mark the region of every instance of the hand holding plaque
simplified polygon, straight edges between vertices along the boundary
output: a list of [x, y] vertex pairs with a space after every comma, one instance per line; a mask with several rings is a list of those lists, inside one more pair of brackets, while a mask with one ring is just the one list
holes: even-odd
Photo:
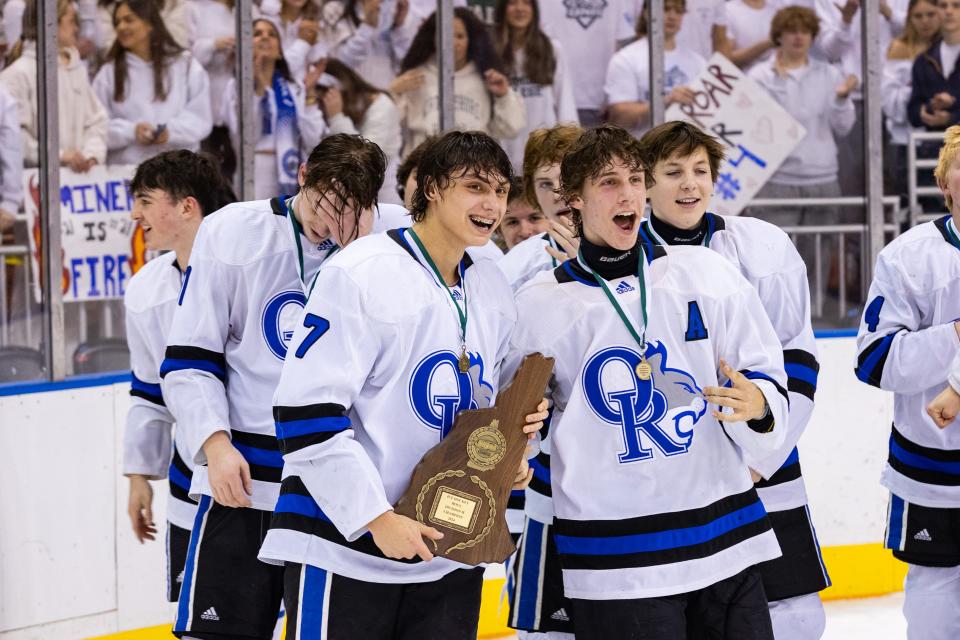
[[525, 416], [535, 413], [552, 374], [553, 360], [536, 353], [525, 357], [511, 383], [499, 394], [495, 407], [459, 412], [448, 436], [428, 452], [414, 470], [409, 487], [395, 507], [395, 512], [441, 531], [445, 536], [440, 541], [426, 541], [435, 554], [469, 565], [505, 561], [515, 549], [505, 519], [507, 501], [524, 454], [528, 438], [523, 429]]

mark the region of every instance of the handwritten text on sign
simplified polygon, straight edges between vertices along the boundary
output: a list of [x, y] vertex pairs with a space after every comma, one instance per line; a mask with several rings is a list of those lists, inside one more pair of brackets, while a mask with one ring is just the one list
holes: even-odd
[[[122, 298], [127, 283], [144, 257], [133, 247], [136, 225], [129, 217], [134, 202], [127, 184], [136, 168], [132, 166], [95, 166], [88, 173], [79, 174], [67, 169], [61, 169], [60, 207], [62, 252], [62, 278], [65, 302], [117, 298]], [[24, 171], [25, 208], [29, 219], [31, 250], [34, 257], [35, 273], [39, 273], [39, 245], [41, 240], [39, 175], [36, 169]]]
[[727, 148], [727, 159], [720, 170], [710, 210], [721, 215], [737, 215], [744, 208], [806, 134], [806, 130], [763, 89], [721, 54], [714, 54], [704, 70], [690, 86], [695, 91], [693, 103], [689, 105], [674, 104], [666, 111], [665, 120], [683, 120], [693, 122], [722, 141]]

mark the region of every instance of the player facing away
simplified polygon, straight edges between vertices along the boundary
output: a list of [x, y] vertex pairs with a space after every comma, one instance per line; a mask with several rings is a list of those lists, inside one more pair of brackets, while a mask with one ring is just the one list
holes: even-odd
[[547, 232], [520, 242], [497, 262], [514, 291], [541, 270], [555, 268], [558, 264], [576, 253], [577, 244], [573, 232], [570, 207], [558, 195], [560, 180], [560, 163], [567, 152], [580, 136], [582, 129], [578, 125], [564, 124], [549, 128], [538, 129], [531, 132], [525, 147], [523, 169], [524, 198], [548, 219], [549, 225]]
[[[676, 121], [662, 124], [647, 132], [641, 141], [652, 172], [652, 185], [648, 190], [651, 216], [641, 224], [640, 239], [650, 247], [669, 245], [700, 245], [722, 255], [754, 288], [782, 346], [790, 402], [788, 423], [784, 423], [785, 439], [779, 447], [758, 457], [748, 450], [743, 456], [754, 475], [756, 489], [767, 511], [783, 553], [782, 557], [758, 565], [769, 605], [776, 640], [817, 640], [825, 629], [825, 616], [818, 592], [830, 585], [807, 505], [807, 499], [796, 445], [812, 415], [819, 365], [810, 316], [809, 289], [805, 264], [788, 236], [777, 227], [753, 217], [719, 216], [706, 211], [725, 152], [720, 142], [691, 123]], [[708, 336], [706, 329], [683, 336], [689, 341]]]
[[382, 184], [386, 164], [383, 152], [374, 144], [356, 135], [337, 134], [321, 141], [298, 171], [299, 193], [291, 198], [235, 203], [206, 218], [198, 231], [173, 320], [161, 372], [164, 396], [184, 433], [186, 449], [197, 465], [190, 494], [200, 496], [173, 633], [183, 638], [270, 638], [280, 609], [283, 587], [283, 570], [256, 559], [279, 493], [283, 463], [269, 408], [293, 332], [316, 274], [330, 257], [370, 229], [376, 195]]
[[653, 247], [637, 242], [646, 193], [643, 153], [638, 142], [617, 126], [602, 126], [586, 131], [562, 162], [561, 187], [581, 227], [579, 256], [535, 277], [517, 292], [518, 323], [504, 372], [508, 373], [523, 354], [538, 350], [557, 359], [551, 387], [556, 415], [551, 426], [551, 481], [556, 533], [566, 596], [573, 601], [576, 639], [694, 638], [769, 639], [773, 634], [757, 563], [780, 556], [776, 538], [753, 484], [744, 453], [761, 459], [781, 446], [788, 405], [782, 350], [753, 287], [722, 256], [701, 247]]
[[[393, 512], [392, 506], [407, 488], [415, 465], [451, 428], [457, 411], [492, 406], [499, 387], [500, 369], [517, 319], [512, 293], [502, 274], [490, 260], [472, 261], [464, 250], [487, 243], [505, 210], [511, 166], [507, 155], [490, 136], [477, 132], [448, 132], [426, 147], [419, 165], [412, 211], [413, 227], [362, 238], [336, 257], [322, 271], [291, 343], [294, 354], [286, 360], [275, 397], [274, 415], [284, 463], [281, 493], [260, 558], [284, 566], [289, 639], [365, 640], [435, 638], [450, 640], [476, 638], [483, 570], [431, 555], [430, 541], [443, 537], [440, 531]], [[539, 429], [546, 414], [545, 400], [523, 428], [529, 435]], [[529, 481], [525, 460], [514, 481], [519, 489]]]
[[904, 611], [909, 639], [937, 640], [960, 637], [960, 536], [954, 524], [960, 512], [960, 426], [956, 420], [942, 426], [927, 414], [926, 407], [945, 387], [952, 362], [960, 352], [960, 172], [960, 125], [947, 129], [934, 174], [950, 214], [915, 227], [895, 239], [880, 252], [858, 334], [856, 376], [865, 383], [894, 392], [894, 413], [888, 459], [880, 482], [891, 491], [884, 545], [899, 559], [910, 564], [905, 583]]
[[203, 217], [236, 200], [231, 187], [222, 177], [215, 157], [183, 150], [175, 150], [159, 154], [139, 165], [130, 184], [133, 199], [132, 217], [141, 227], [146, 245], [150, 250], [167, 252], [144, 265], [131, 279], [124, 297], [126, 329], [132, 367], [131, 402], [124, 431], [123, 472], [129, 479], [128, 513], [138, 541], [154, 540], [157, 530], [153, 517], [153, 493], [149, 481], [167, 477], [169, 481], [166, 545], [168, 601], [177, 602], [190, 535], [198, 504], [188, 495], [194, 467], [191, 456], [186, 453], [183, 435], [179, 427], [171, 437], [175, 419], [165, 404], [160, 384], [160, 368], [172, 319], [195, 237]]

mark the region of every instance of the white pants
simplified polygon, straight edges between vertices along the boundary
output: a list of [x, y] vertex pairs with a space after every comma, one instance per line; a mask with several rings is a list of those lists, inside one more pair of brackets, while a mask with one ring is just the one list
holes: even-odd
[[825, 628], [825, 614], [823, 606], [818, 594], [814, 593], [801, 596], [770, 602], [769, 609], [775, 640], [819, 640], [824, 632]]
[[910, 564], [905, 583], [904, 615], [907, 622], [907, 640], [955, 640], [960, 637], [960, 567], [936, 568]]

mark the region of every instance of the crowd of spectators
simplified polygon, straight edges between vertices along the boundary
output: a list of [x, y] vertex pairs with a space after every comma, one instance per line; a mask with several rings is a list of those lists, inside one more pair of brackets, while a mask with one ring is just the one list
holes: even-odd
[[[395, 174], [408, 152], [438, 129], [439, 94], [436, 54], [434, 0], [256, 0], [253, 27], [255, 185], [257, 198], [295, 190], [297, 167], [313, 145], [332, 132], [358, 132], [380, 144], [390, 164], [380, 200], [400, 203]], [[60, 162], [79, 173], [99, 164], [134, 164], [169, 148], [205, 149], [219, 156], [224, 173], [234, 178], [238, 139], [234, 0], [62, 0], [58, 1]], [[650, 126], [647, 45], [643, 0], [455, 0], [453, 31], [455, 73], [454, 120], [456, 127], [483, 130], [500, 139], [518, 170], [529, 131], [565, 122], [587, 126], [609, 120], [640, 135]], [[695, 98], [690, 86], [714, 53], [721, 52], [753, 79], [806, 128], [806, 136], [769, 181], [760, 195], [776, 197], [826, 197], [863, 194], [860, 0], [664, 0], [665, 103], [689, 104]], [[887, 193], [904, 193], [907, 134], [911, 128], [940, 131], [960, 120], [960, 0], [881, 0], [881, 38], [884, 51], [883, 108], [886, 130]], [[0, 40], [6, 56], [0, 76], [0, 230], [8, 231], [22, 200], [21, 169], [38, 165], [36, 0], [5, 0]], [[795, 208], [749, 212], [784, 225], [861, 221], [863, 211]]]

